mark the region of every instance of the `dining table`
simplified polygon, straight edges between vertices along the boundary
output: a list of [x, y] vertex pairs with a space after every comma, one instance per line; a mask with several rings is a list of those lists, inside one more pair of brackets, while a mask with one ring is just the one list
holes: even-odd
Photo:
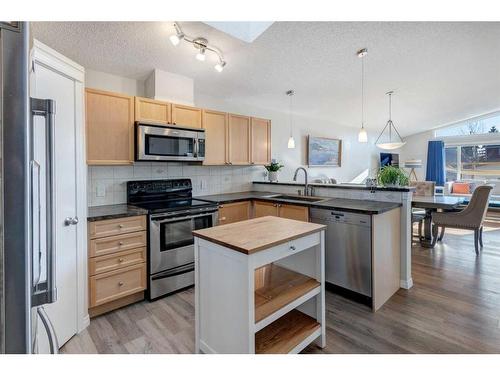
[[412, 207], [417, 208], [425, 209], [424, 228], [423, 236], [420, 240], [421, 246], [428, 248], [433, 248], [435, 244], [433, 240], [432, 225], [432, 214], [438, 210], [447, 211], [452, 211], [457, 209], [464, 204], [465, 197], [451, 196], [418, 196], [414, 195], [412, 198]]

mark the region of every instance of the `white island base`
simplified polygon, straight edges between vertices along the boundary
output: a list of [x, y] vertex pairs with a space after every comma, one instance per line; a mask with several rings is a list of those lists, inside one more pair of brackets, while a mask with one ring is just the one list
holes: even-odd
[[320, 347], [325, 347], [324, 239], [324, 226], [275, 217], [263, 217], [242, 222], [195, 231], [195, 285], [196, 353], [297, 353], [313, 342]]

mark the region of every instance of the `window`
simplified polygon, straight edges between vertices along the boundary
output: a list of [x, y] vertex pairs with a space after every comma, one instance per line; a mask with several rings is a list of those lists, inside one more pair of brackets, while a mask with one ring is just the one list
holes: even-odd
[[450, 137], [471, 136], [485, 134], [498, 134], [500, 131], [500, 112], [495, 112], [493, 113], [476, 117], [466, 120], [458, 122], [452, 125], [436, 130], [434, 135], [437, 137]]
[[447, 145], [445, 149], [446, 165], [446, 181], [452, 181], [466, 179], [496, 181], [500, 182], [500, 144], [495, 144], [481, 145], [477, 144], [459, 145]]

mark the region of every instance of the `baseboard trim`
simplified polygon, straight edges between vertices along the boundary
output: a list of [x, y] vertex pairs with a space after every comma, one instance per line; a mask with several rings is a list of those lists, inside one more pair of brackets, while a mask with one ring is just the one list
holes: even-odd
[[80, 328], [78, 332], [79, 333], [80, 333], [87, 328], [90, 324], [90, 318], [89, 314], [86, 314], [82, 319], [81, 324], [79, 328]]
[[408, 289], [412, 288], [413, 284], [413, 280], [414, 279], [410, 278], [407, 280], [400, 280], [400, 287], [404, 289]]

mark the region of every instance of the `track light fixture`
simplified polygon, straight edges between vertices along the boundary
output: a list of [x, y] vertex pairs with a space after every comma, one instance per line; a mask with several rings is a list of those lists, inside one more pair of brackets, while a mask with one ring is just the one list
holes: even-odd
[[221, 52], [214, 47], [209, 45], [207, 39], [200, 37], [196, 38], [192, 38], [185, 35], [177, 22], [173, 24], [176, 33], [170, 36], [169, 38], [172, 44], [175, 46], [179, 45], [180, 41], [183, 40], [187, 42], [192, 44], [194, 48], [198, 50], [195, 56], [196, 59], [200, 61], [206, 61], [206, 50], [216, 54], [218, 58], [218, 63], [214, 67], [215, 70], [220, 73], [225, 69], [226, 63]]

